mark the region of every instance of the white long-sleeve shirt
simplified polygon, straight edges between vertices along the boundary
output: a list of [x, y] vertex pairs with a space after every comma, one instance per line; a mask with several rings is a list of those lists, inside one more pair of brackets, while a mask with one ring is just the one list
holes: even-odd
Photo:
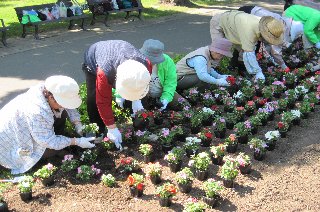
[[[31, 88], [26, 92], [18, 96], [8, 103], [0, 111], [0, 164], [5, 167], [11, 169], [12, 174], [24, 173], [34, 166], [40, 159], [47, 148], [58, 150], [65, 148], [71, 144], [71, 138], [59, 135], [55, 135], [53, 126], [54, 122], [54, 115], [43, 93], [44, 84], [42, 83]], [[75, 110], [66, 110], [72, 123], [80, 121], [80, 114]], [[26, 151], [26, 155], [20, 155], [21, 151]]]

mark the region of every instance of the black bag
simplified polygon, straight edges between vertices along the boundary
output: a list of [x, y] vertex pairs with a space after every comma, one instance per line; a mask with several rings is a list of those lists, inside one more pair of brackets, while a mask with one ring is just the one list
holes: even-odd
[[105, 10], [104, 9], [103, 5], [99, 4], [100, 5], [94, 5], [93, 8], [92, 13], [98, 15], [103, 15]]
[[38, 18], [42, 21], [43, 21], [47, 20], [47, 16], [39, 11], [36, 11], [38, 15]]
[[107, 2], [103, 3], [103, 8], [104, 6], [105, 11], [110, 11], [114, 9], [113, 6], [112, 0], [107, 0]]
[[118, 5], [119, 9], [125, 9], [124, 5], [122, 1], [123, 0], [116, 0]]
[[67, 17], [71, 17], [75, 15], [74, 14], [73, 11], [69, 8], [67, 8]]

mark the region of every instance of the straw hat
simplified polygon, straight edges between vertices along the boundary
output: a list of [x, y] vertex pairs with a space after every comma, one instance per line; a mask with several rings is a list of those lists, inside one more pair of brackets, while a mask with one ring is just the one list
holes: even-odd
[[284, 31], [284, 26], [282, 22], [270, 16], [265, 16], [261, 18], [259, 22], [259, 28], [261, 35], [269, 44], [274, 45], [279, 45], [283, 43]]
[[52, 94], [54, 98], [57, 102], [60, 105], [64, 108], [69, 109], [74, 109], [79, 107], [81, 103], [81, 99], [79, 95], [79, 87], [76, 81], [73, 79], [69, 77], [61, 75], [58, 75], [54, 76], [48, 77], [45, 81], [44, 85], [47, 90], [52, 93]]
[[149, 83], [151, 79], [150, 73], [149, 72], [145, 65], [137, 61], [131, 59], [126, 61], [119, 65], [117, 69], [116, 84], [116, 89], [119, 95], [125, 99], [128, 100], [133, 101], [141, 99], [146, 96], [149, 90]]

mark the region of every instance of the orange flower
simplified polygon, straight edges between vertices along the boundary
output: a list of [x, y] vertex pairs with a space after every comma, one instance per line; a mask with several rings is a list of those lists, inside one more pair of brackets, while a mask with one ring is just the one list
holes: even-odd
[[127, 181], [129, 185], [130, 186], [134, 185], [135, 181], [134, 177], [131, 175], [129, 175], [127, 179]]
[[233, 140], [234, 142], [236, 138], [235, 134], [230, 134], [229, 139], [231, 139], [229, 140], [233, 142]]
[[176, 194], [177, 192], [177, 191], [174, 185], [171, 184], [166, 186], [166, 190], [172, 194]]

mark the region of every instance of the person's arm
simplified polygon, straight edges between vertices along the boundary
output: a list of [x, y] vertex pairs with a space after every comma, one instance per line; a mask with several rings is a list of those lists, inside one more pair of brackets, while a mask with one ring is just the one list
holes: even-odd
[[251, 74], [256, 74], [260, 72], [262, 72], [262, 70], [257, 61], [256, 58], [255, 52], [245, 52], [244, 51], [243, 56], [244, 63], [248, 73]]
[[164, 73], [164, 78], [162, 88], [163, 86], [162, 96], [161, 94], [160, 100], [164, 100], [164, 99], [168, 101], [168, 103], [172, 101], [174, 94], [176, 90], [177, 84], [177, 78], [176, 67], [173, 61], [170, 57], [166, 57], [166, 61], [164, 64], [160, 64], [159, 67], [159, 69], [163, 69]]
[[114, 122], [115, 124], [112, 108], [112, 87], [108, 82], [107, 76], [105, 74], [99, 67], [97, 72], [96, 87], [96, 102], [99, 113], [101, 118], [106, 126], [109, 128], [109, 126], [114, 128]]
[[316, 32], [319, 33], [318, 27], [320, 23], [320, 15], [313, 15], [312, 17], [308, 17], [310, 18], [305, 22], [304, 27], [304, 29], [303, 29], [306, 36], [311, 43], [315, 44], [319, 42], [319, 38], [317, 36]]
[[72, 139], [61, 135], [55, 135], [53, 125], [54, 121], [52, 115], [52, 114], [39, 113], [37, 114], [33, 114], [32, 116], [28, 117], [27, 122], [30, 133], [34, 141], [44, 148], [54, 149], [55, 150], [59, 150], [71, 145], [72, 143]]
[[280, 65], [283, 70], [287, 68], [287, 67], [282, 57], [282, 50], [281, 46], [279, 46], [271, 45], [271, 54], [273, 57], [276, 63]]
[[196, 56], [194, 57], [189, 59], [187, 62], [189, 65], [190, 66], [194, 68], [198, 77], [201, 81], [203, 81], [207, 83], [213, 84], [216, 82], [216, 78], [212, 77], [208, 72], [207, 61], [203, 56]]

